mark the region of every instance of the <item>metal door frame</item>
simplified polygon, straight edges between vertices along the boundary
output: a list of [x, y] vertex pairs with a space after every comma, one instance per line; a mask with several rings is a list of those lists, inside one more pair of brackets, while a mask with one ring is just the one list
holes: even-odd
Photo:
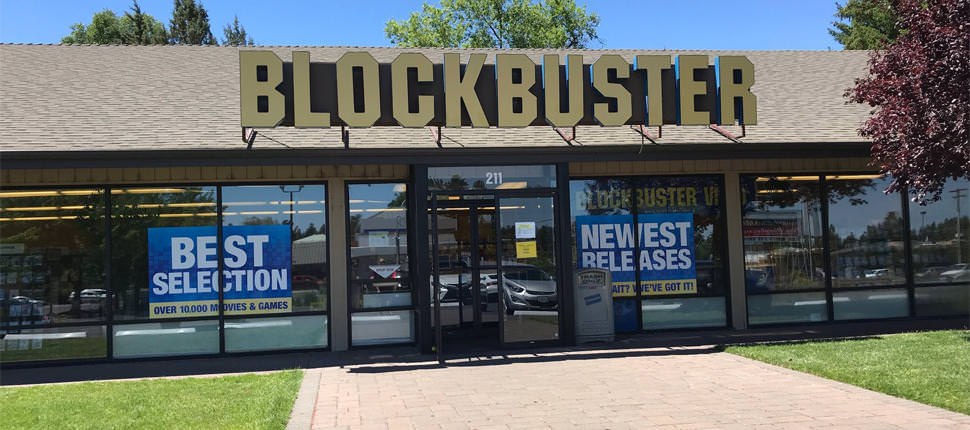
[[[563, 299], [565, 287], [560, 251], [562, 246], [560, 238], [560, 233], [562, 228], [558, 215], [560, 205], [558, 189], [551, 188], [545, 189], [500, 190], [495, 194], [496, 207], [496, 276], [498, 281], [499, 307], [499, 334], [501, 347], [513, 347], [517, 345], [526, 345], [530, 346], [543, 345], [556, 345], [563, 342]], [[502, 245], [501, 228], [502, 224], [501, 211], [501, 201], [510, 198], [551, 198], [553, 205], [551, 209], [552, 220], [554, 229], [553, 234], [554, 247], [553, 252], [556, 262], [557, 308], [557, 325], [558, 339], [552, 340], [513, 342], [506, 342], [505, 337], [504, 322], [505, 318], [504, 285], [502, 274]]]
[[[471, 249], [471, 270], [473, 319], [472, 324], [473, 330], [480, 330], [483, 325], [481, 310], [481, 281], [480, 277], [479, 228], [478, 223], [479, 207], [490, 205], [496, 207], [496, 211], [493, 217], [493, 225], [497, 233], [497, 198], [493, 192], [434, 191], [429, 193], [431, 200], [430, 209], [431, 225], [430, 223], [432, 260], [432, 298], [434, 305], [435, 354], [439, 362], [443, 362], [443, 325], [441, 321], [441, 303], [439, 295], [440, 283], [440, 265], [438, 219], [440, 208], [467, 208], [469, 220]], [[443, 200], [440, 205], [438, 195], [491, 195], [491, 198], [476, 200], [469, 199], [453, 200]], [[464, 326], [463, 310], [464, 306], [461, 300], [460, 284], [458, 298], [459, 327]], [[497, 323], [501, 324], [501, 317]]]
[[[498, 316], [499, 343], [502, 347], [515, 345], [520, 343], [506, 343], [504, 337], [504, 285], [502, 281], [501, 264], [502, 245], [500, 200], [510, 198], [552, 198], [553, 206], [554, 241], [558, 272], [561, 265], [559, 252], [562, 246], [560, 236], [561, 226], [557, 213], [559, 206], [558, 188], [539, 188], [535, 189], [513, 189], [509, 190], [495, 189], [481, 190], [429, 191], [430, 202], [429, 207], [431, 240], [430, 249], [432, 253], [432, 290], [434, 333], [434, 352], [439, 363], [444, 363], [443, 331], [441, 321], [441, 304], [438, 292], [440, 283], [440, 265], [438, 227], [439, 208], [454, 207], [473, 207], [484, 206], [490, 203], [494, 205], [493, 226], [495, 235], [496, 247], [497, 308]], [[562, 275], [557, 272], [557, 286], [560, 303], [558, 309], [558, 330], [560, 335], [558, 340], [535, 342], [557, 344], [563, 341], [563, 310], [562, 301], [564, 286]], [[484, 199], [439, 200], [438, 196], [491, 196]], [[480, 267], [476, 261], [475, 265], [476, 269], [473, 273], [473, 281], [480, 286]], [[476, 320], [480, 319], [480, 314], [476, 307]], [[477, 245], [472, 253], [478, 255]], [[474, 229], [477, 230], [477, 216]], [[478, 236], [473, 243], [478, 244]], [[479, 276], [474, 276], [477, 271]]]

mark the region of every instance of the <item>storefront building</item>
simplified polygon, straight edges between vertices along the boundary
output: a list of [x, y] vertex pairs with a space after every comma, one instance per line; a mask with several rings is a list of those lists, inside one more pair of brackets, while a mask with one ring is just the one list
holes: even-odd
[[596, 304], [578, 295], [573, 276], [583, 267], [609, 270], [614, 330], [618, 333], [826, 324], [846, 321], [959, 317], [970, 312], [970, 182], [948, 182], [941, 200], [921, 207], [901, 193], [884, 194], [888, 181], [870, 163], [869, 144], [855, 133], [869, 108], [844, 104], [843, 91], [866, 72], [866, 51], [576, 51], [401, 49], [397, 48], [0, 45], [0, 276], [0, 363], [10, 365], [307, 350], [321, 352], [405, 344], [425, 352], [575, 343], [577, 306]]

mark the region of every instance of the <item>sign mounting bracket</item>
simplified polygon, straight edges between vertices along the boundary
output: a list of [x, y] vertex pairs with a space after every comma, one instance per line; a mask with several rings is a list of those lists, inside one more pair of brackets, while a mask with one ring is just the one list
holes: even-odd
[[631, 125], [630, 128], [639, 134], [643, 138], [650, 141], [653, 144], [657, 144], [656, 140], [662, 138], [662, 126], [658, 126], [658, 134], [654, 135], [647, 131], [646, 127], [641, 124], [636, 125]]
[[564, 128], [556, 127], [552, 127], [562, 139], [566, 143], [570, 146], [574, 146], [573, 143], [576, 138], [576, 128], [574, 125], [571, 129], [571, 133], [567, 135]]
[[242, 141], [247, 144], [247, 150], [251, 149], [257, 134], [255, 128], [246, 127], [242, 127]]
[[740, 139], [745, 137], [746, 133], [744, 124], [741, 124], [741, 131], [742, 131], [740, 136], [734, 134], [724, 128], [719, 126], [715, 124], [710, 124], [709, 127], [712, 130], [728, 139], [735, 143], [743, 143]]
[[427, 126], [427, 128], [431, 134], [435, 143], [438, 148], [443, 148], [441, 144], [441, 126]]

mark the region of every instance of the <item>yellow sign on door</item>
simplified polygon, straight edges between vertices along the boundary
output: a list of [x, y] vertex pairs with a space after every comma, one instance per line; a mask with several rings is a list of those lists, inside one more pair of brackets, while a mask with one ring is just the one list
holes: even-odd
[[536, 241], [524, 241], [522, 242], [516, 242], [516, 250], [517, 258], [521, 259], [530, 258], [537, 258], [537, 248]]

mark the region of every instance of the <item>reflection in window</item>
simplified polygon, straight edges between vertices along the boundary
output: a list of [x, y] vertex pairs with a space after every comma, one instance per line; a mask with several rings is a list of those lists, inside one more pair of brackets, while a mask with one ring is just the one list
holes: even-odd
[[350, 302], [353, 310], [403, 306], [411, 306], [411, 288], [408, 276], [406, 188], [404, 183], [388, 183], [384, 184], [348, 184], [350, 247], [350, 271], [348, 275], [350, 283]]
[[63, 189], [55, 190], [0, 191], [0, 327], [25, 327], [72, 322], [105, 320], [108, 309], [108, 296], [104, 283], [104, 192], [97, 189]]
[[916, 284], [963, 283], [970, 283], [970, 181], [963, 179], [955, 181], [950, 181], [945, 184], [940, 200], [922, 205], [910, 202], [910, 224], [913, 258], [914, 277]]
[[[715, 176], [649, 176], [638, 181], [633, 196], [637, 205], [637, 210], [641, 223], [646, 219], [645, 214], [688, 214], [687, 219], [692, 221], [694, 249], [693, 257], [696, 274], [696, 293], [684, 292], [696, 296], [723, 296], [726, 290], [724, 245], [723, 241], [726, 236], [721, 218], [723, 214], [720, 203], [721, 189], [720, 178]], [[641, 253], [650, 249], [650, 231], [640, 233]], [[657, 278], [644, 273], [641, 277], [641, 286], [645, 289], [650, 279]]]
[[834, 316], [836, 320], [885, 318], [902, 317], [909, 315], [908, 296], [906, 289], [897, 289], [857, 290], [842, 290], [834, 292], [832, 296], [834, 311]]
[[[152, 317], [150, 313], [151, 300], [150, 287], [149, 229], [156, 229], [180, 227], [215, 227], [217, 219], [217, 195], [215, 187], [178, 187], [174, 188], [129, 188], [113, 189], [111, 198], [112, 210], [112, 248], [111, 281], [116, 306], [114, 319], [146, 319]], [[196, 298], [204, 298], [208, 305], [218, 302], [218, 291], [211, 288], [207, 293], [200, 293]], [[218, 313], [217, 309], [204, 313], [213, 316]], [[155, 243], [152, 248], [164, 245]], [[175, 312], [167, 315], [180, 316]], [[163, 233], [170, 230], [155, 230]], [[154, 315], [161, 318], [163, 313]]]
[[104, 324], [95, 326], [78, 326], [19, 329], [15, 332], [6, 334], [0, 341], [0, 361], [7, 362], [96, 358], [105, 358], [107, 353], [106, 332]]
[[835, 176], [826, 177], [826, 185], [829, 201], [829, 241], [831, 248], [832, 286], [837, 288], [900, 284], [905, 282], [903, 233], [904, 225], [900, 195], [896, 193], [886, 194], [882, 191], [889, 186], [889, 179], [873, 175], [855, 175], [847, 178]]
[[252, 318], [226, 319], [225, 324], [225, 334], [226, 350], [232, 352], [287, 349], [304, 348], [318, 348], [327, 346], [327, 315], [307, 315], [303, 316], [289, 316], [265, 318]]
[[[720, 326], [725, 325], [724, 296], [726, 291], [723, 220], [720, 199], [722, 194], [721, 179], [716, 176], [648, 176], [636, 177], [601, 178], [570, 181], [571, 240], [574, 251], [574, 267], [596, 267], [611, 270], [616, 311], [614, 315], [616, 331], [636, 330], [639, 311], [644, 329], [654, 329], [703, 325]], [[681, 314], [672, 319], [666, 317], [664, 302], [651, 302], [676, 297], [718, 297], [711, 300], [679, 301], [675, 304]], [[661, 227], [689, 223], [677, 230], [685, 233], [661, 237]], [[627, 303], [625, 298], [634, 299], [639, 296], [644, 300], [641, 306], [635, 302]], [[675, 250], [683, 259], [664, 258]], [[665, 230], [666, 235], [674, 230]]]
[[826, 292], [811, 292], [809, 293], [770, 294], [748, 295], [747, 300], [748, 321], [751, 325], [803, 322], [813, 322], [824, 321], [828, 319]]
[[549, 197], [531, 197], [527, 198], [501, 198], [499, 207], [501, 259], [500, 267], [502, 272], [500, 280], [504, 312], [502, 325], [504, 342], [526, 342], [559, 339], [559, 291], [556, 276], [555, 233], [553, 198]]
[[[591, 244], [594, 234], [592, 227], [601, 224], [623, 225], [624, 234], [633, 230], [632, 201], [633, 193], [629, 178], [600, 178], [594, 179], [570, 181], [571, 240], [573, 249], [577, 251], [572, 253], [575, 268], [599, 268], [610, 270], [614, 298], [636, 296], [636, 267], [622, 267], [618, 265], [610, 265], [608, 259], [595, 259], [597, 255], [609, 255], [609, 250], [600, 244]], [[622, 246], [615, 246], [621, 254], [633, 255], [633, 244], [624, 240]], [[583, 231], [585, 227], [587, 232], [584, 243]], [[596, 231], [595, 239], [599, 239], [599, 235]]]
[[[223, 295], [227, 304], [256, 304], [256, 312], [246, 310], [245, 314], [262, 313], [281, 313], [309, 311], [326, 311], [329, 288], [328, 251], [326, 217], [326, 189], [324, 185], [269, 185], [265, 186], [223, 186], [223, 233], [226, 238], [226, 279], [231, 288]], [[270, 255], [265, 256], [263, 264], [270, 270], [288, 270], [291, 292], [270, 289], [265, 292], [247, 292], [240, 281], [229, 275], [250, 268], [249, 264], [237, 260], [229, 247], [234, 246], [250, 257], [254, 251], [247, 236], [265, 235], [270, 239], [261, 245], [264, 254], [289, 251], [290, 261], [269, 262]], [[229, 307], [226, 314], [244, 314]], [[292, 307], [285, 307], [287, 300]], [[322, 324], [320, 330], [326, 329]]]
[[176, 322], [170, 321], [139, 324], [130, 324], [114, 325], [113, 330], [113, 354], [115, 358], [125, 358], [201, 354], [213, 354], [219, 352], [219, 320], [199, 320]]
[[742, 184], [744, 197], [742, 228], [744, 241], [745, 280], [747, 292], [801, 290], [825, 288], [825, 279], [822, 245], [822, 220], [819, 176], [773, 177], [745, 177]]

